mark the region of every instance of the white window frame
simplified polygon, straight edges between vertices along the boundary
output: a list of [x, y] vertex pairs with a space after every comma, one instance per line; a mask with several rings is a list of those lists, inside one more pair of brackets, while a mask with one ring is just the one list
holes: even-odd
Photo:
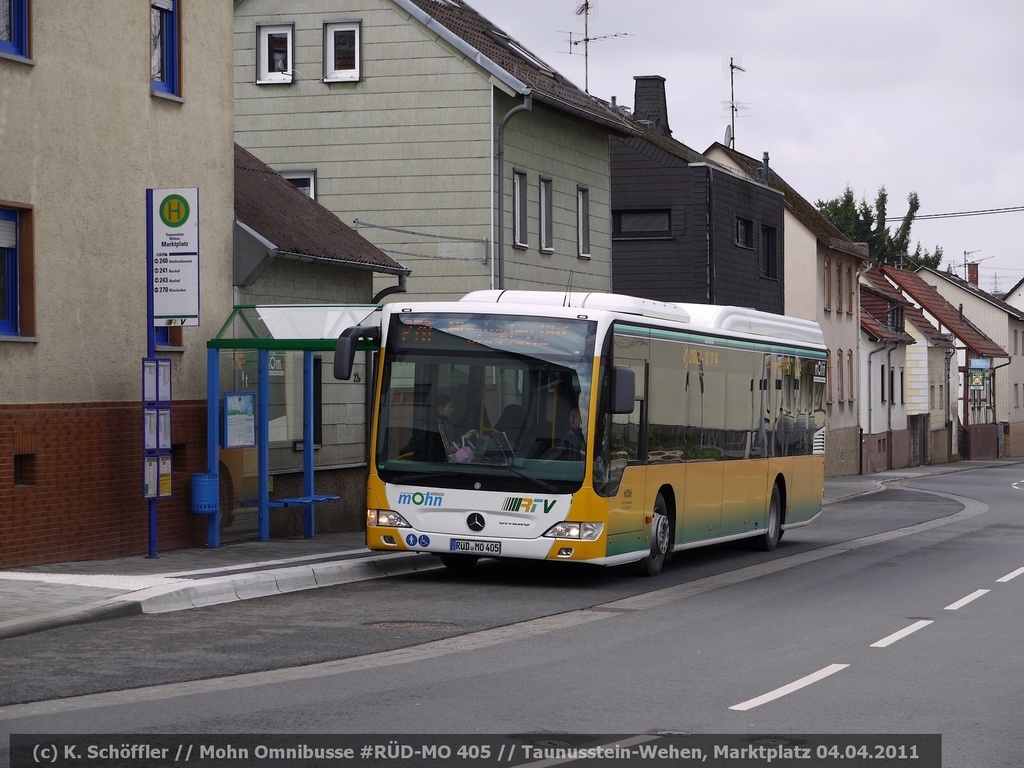
[[[279, 175], [289, 181], [301, 191], [312, 199], [316, 200], [316, 172], [308, 170], [295, 170], [293, 171], [280, 171]], [[300, 184], [295, 182], [303, 182]]]
[[554, 253], [553, 221], [553, 179], [542, 177], [539, 181], [539, 237], [540, 251], [544, 253]]
[[585, 259], [591, 259], [590, 203], [589, 198], [589, 189], [584, 187], [577, 187], [577, 230], [578, 258]]
[[[294, 79], [294, 55], [295, 51], [294, 38], [294, 24], [289, 24], [257, 25], [257, 84], [268, 84], [291, 83]], [[286, 67], [284, 71], [270, 71], [270, 42], [271, 36], [283, 35], [287, 38]]]
[[527, 175], [525, 171], [514, 170], [513, 175], [513, 243], [515, 247], [524, 248], [528, 247], [528, 199], [528, 190]]
[[[346, 21], [344, 22], [329, 22], [324, 25], [323, 52], [324, 82], [355, 82], [361, 80], [361, 22], [355, 21]], [[334, 60], [334, 35], [339, 32], [354, 32], [355, 63], [353, 69], [336, 69], [333, 64]]]

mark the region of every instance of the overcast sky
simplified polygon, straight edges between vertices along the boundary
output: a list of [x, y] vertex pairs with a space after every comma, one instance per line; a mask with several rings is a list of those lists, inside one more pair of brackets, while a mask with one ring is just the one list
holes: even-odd
[[734, 71], [736, 112], [735, 148], [759, 160], [767, 150], [772, 167], [809, 202], [839, 197], [847, 185], [873, 206], [879, 187], [887, 187], [889, 221], [899, 223], [909, 192], [917, 191], [922, 205], [918, 216], [1016, 208], [1014, 212], [917, 220], [911, 238], [930, 252], [940, 245], [944, 251], [943, 269], [952, 262], [961, 277], [965, 259], [978, 262], [982, 289], [1007, 291], [1024, 277], [1024, 30], [1024, 3], [1019, 0], [686, 0], [590, 0], [588, 57], [570, 41], [584, 38], [583, 0], [467, 0], [468, 4], [580, 87], [597, 96], [632, 108], [635, 75], [665, 76], [672, 136], [698, 152], [723, 139], [730, 121], [730, 58], [746, 71]]

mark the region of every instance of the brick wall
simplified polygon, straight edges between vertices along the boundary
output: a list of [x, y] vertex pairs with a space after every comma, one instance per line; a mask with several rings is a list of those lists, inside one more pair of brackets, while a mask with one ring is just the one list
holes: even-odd
[[[60, 403], [27, 405], [0, 405], [0, 568], [146, 554], [149, 547], [148, 502], [142, 497], [142, 407], [140, 403]], [[181, 401], [172, 405], [172, 497], [157, 502], [157, 548], [162, 550], [205, 545], [205, 518], [191, 514], [190, 475], [206, 471], [206, 401]]]

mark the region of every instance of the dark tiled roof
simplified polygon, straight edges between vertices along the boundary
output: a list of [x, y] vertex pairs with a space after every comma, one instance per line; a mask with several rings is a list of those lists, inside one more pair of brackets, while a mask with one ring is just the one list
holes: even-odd
[[409, 270], [346, 225], [331, 212], [302, 192], [241, 146], [235, 143], [235, 218], [274, 246], [281, 253], [305, 257], [325, 263], [335, 262], [339, 265], [395, 274], [408, 274]]
[[[769, 185], [783, 194], [788, 208], [819, 240], [834, 249], [860, 258], [866, 261], [868, 256], [866, 246], [853, 242], [813, 205], [788, 184], [775, 170], [770, 168]], [[720, 143], [715, 143], [704, 152], [709, 154], [712, 149], [719, 149], [729, 157], [747, 174], [753, 178], [758, 178], [763, 166], [763, 161], [754, 159]]]
[[927, 312], [952, 333], [973, 353], [981, 357], [1007, 357], [1007, 353], [998, 344], [977, 328], [932, 287], [917, 274], [882, 265], [879, 270]]
[[617, 112], [604, 102], [579, 89], [523, 45], [509, 36], [461, 0], [394, 0], [397, 4], [410, 10], [414, 8], [427, 15], [484, 58], [481, 65], [492, 63], [531, 90], [535, 100], [595, 123], [614, 133], [628, 134], [633, 131]]
[[705, 163], [716, 168], [724, 168], [724, 167], [672, 137], [664, 134], [654, 127], [649, 127], [638, 121], [634, 117], [624, 116], [624, 119], [632, 125], [639, 135], [626, 139], [625, 142], [633, 149], [643, 154], [653, 154], [644, 150], [644, 141], [687, 164], [692, 163]]

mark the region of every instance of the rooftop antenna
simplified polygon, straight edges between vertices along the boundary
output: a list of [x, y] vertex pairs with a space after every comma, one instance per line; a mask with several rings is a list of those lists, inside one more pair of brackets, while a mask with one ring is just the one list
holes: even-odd
[[630, 33], [617, 33], [590, 37], [589, 26], [590, 15], [592, 11], [596, 14], [596, 3], [591, 0], [585, 0], [576, 8], [576, 15], [584, 17], [584, 33], [582, 38], [574, 39], [571, 31], [569, 40], [570, 46], [569, 54], [573, 53], [573, 47], [582, 44], [584, 48], [585, 70], [585, 91], [589, 94], [589, 42], [625, 36]]
[[740, 108], [746, 108], [735, 100], [735, 71], [746, 72], [745, 68], [735, 62], [732, 56], [729, 60], [730, 80], [730, 100], [728, 104], [731, 114], [731, 123], [726, 133], [726, 145], [731, 149], [735, 149], [735, 127], [736, 113]]
[[965, 282], [969, 282], [968, 263], [968, 257], [975, 253], [981, 252], [982, 249], [978, 249], [971, 251], [964, 251], [964, 274], [963, 278]]

